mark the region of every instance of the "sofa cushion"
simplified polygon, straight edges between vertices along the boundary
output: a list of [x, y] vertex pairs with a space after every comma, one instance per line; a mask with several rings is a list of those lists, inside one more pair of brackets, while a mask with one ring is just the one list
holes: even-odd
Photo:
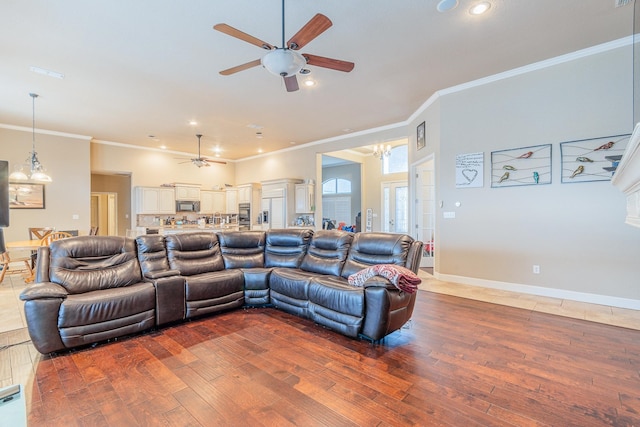
[[342, 277], [346, 278], [350, 275], [370, 266], [378, 264], [393, 264], [405, 266], [411, 246], [414, 241], [409, 235], [385, 233], [371, 233], [356, 233], [354, 238], [341, 274]]
[[357, 288], [349, 285], [345, 279], [333, 276], [312, 278], [309, 287], [309, 310], [311, 319], [318, 323], [340, 332], [347, 336], [356, 337], [361, 330], [365, 313], [365, 297], [363, 288]]
[[69, 294], [77, 294], [99, 290], [129, 286], [142, 280], [141, 270], [136, 255], [135, 241], [131, 238], [111, 236], [81, 236], [52, 242], [49, 248], [49, 281], [60, 285], [66, 289]]
[[243, 290], [244, 280], [243, 274], [241, 270], [223, 270], [225, 271], [211, 272], [185, 277], [186, 318], [242, 306], [244, 302], [244, 294]]
[[261, 231], [227, 231], [218, 233], [221, 251], [226, 269], [237, 268], [259, 268], [264, 266], [265, 232]]
[[271, 273], [269, 280], [271, 303], [276, 307], [288, 312], [304, 317], [308, 317], [308, 291], [311, 278], [318, 275], [315, 273], [307, 272], [299, 269], [285, 268], [275, 268]]
[[219, 271], [224, 269], [224, 262], [220, 250], [219, 242], [216, 234], [209, 232], [189, 232], [165, 236], [168, 257], [170, 268], [179, 271], [181, 275], [188, 276], [210, 272]]
[[80, 294], [69, 295], [61, 304], [58, 316], [58, 326], [62, 341], [66, 347], [71, 347], [104, 340], [110, 338], [149, 329], [155, 325], [155, 290], [153, 284], [146, 282], [141, 282], [124, 288], [116, 288], [93, 291]]
[[300, 267], [303, 270], [328, 275], [340, 276], [345, 261], [354, 235], [351, 233], [339, 230], [321, 230], [314, 233], [305, 256]]
[[165, 244], [165, 240], [163, 235], [155, 234], [157, 235], [144, 235], [136, 237], [136, 244], [138, 257], [142, 272], [145, 277], [154, 277], [163, 276], [165, 272], [170, 271]]
[[306, 252], [313, 233], [311, 229], [276, 229], [267, 231], [266, 236], [265, 259], [265, 267], [279, 267], [298, 268]]

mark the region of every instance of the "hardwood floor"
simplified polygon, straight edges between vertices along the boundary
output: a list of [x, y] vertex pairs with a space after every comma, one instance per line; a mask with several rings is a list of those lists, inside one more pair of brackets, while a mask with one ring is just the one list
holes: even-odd
[[308, 321], [273, 309], [251, 309], [234, 311], [165, 328], [145, 334], [55, 356], [37, 356], [29, 342], [0, 350], [1, 366], [17, 370], [32, 356], [33, 369], [25, 380], [29, 426], [125, 426], [148, 425], [194, 426], [231, 425], [365, 426], [434, 425], [469, 426], [640, 426], [640, 331], [633, 330], [429, 292], [420, 291], [410, 328], [395, 332], [378, 345], [347, 338]]

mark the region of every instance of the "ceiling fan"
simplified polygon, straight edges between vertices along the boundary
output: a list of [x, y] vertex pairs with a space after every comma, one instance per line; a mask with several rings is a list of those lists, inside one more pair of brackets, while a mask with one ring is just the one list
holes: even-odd
[[213, 29], [270, 51], [260, 59], [243, 64], [221, 71], [221, 75], [230, 75], [256, 66], [261, 65], [273, 74], [283, 77], [287, 92], [297, 91], [299, 89], [296, 74], [306, 74], [310, 71], [304, 68], [307, 64], [349, 73], [354, 67], [355, 63], [298, 52], [303, 47], [332, 26], [331, 20], [324, 15], [318, 13], [305, 25], [285, 44], [285, 1], [282, 0], [282, 47], [277, 47], [241, 31], [224, 23], [214, 25]]
[[228, 162], [222, 161], [214, 160], [203, 157], [202, 158], [200, 153], [201, 145], [201, 140], [202, 134], [195, 134], [198, 139], [198, 155], [196, 158], [192, 158], [186, 161], [179, 163], [188, 163], [189, 161], [195, 165], [199, 168], [205, 166], [203, 167], [207, 167], [211, 166], [210, 163], [226, 164]]

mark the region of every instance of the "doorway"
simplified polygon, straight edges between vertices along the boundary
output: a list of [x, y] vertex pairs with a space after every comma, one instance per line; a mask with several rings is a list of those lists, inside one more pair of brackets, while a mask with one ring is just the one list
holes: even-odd
[[420, 263], [420, 267], [434, 267], [435, 251], [434, 245], [435, 239], [435, 214], [436, 210], [435, 193], [434, 168], [434, 160], [432, 155], [430, 158], [416, 167], [415, 181], [416, 201], [416, 208], [415, 212], [416, 224], [416, 239], [422, 241], [424, 244]]
[[408, 188], [407, 181], [382, 182], [382, 231], [393, 233], [403, 233], [408, 234]]
[[109, 236], [118, 235], [117, 206], [117, 193], [103, 193], [91, 192], [91, 228], [97, 227], [97, 235]]

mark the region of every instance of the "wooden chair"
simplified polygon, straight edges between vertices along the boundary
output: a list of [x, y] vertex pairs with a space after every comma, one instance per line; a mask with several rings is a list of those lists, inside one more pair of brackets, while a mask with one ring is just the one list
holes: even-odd
[[70, 233], [59, 231], [57, 232], [53, 232], [49, 233], [43, 237], [40, 241], [40, 245], [43, 246], [47, 246], [52, 242], [57, 240], [61, 240], [61, 239], [73, 237]]
[[[43, 237], [50, 233], [54, 231], [54, 228], [48, 227], [29, 227], [29, 240], [37, 240], [41, 241]], [[31, 251], [31, 268], [34, 269], [35, 267], [37, 255], [37, 251]]]
[[[0, 254], [0, 284], [4, 279], [4, 278], [7, 273], [11, 274], [18, 273], [26, 273], [28, 278], [33, 276], [33, 270], [31, 266], [31, 256], [18, 257], [11, 260], [8, 252], [4, 252]], [[24, 262], [26, 268], [17, 268], [19, 269], [11, 268], [10, 270], [10, 263], [18, 263], [20, 262]]]
[[99, 227], [95, 226], [97, 227], [91, 227], [89, 234], [90, 235], [98, 235], [98, 233]]

